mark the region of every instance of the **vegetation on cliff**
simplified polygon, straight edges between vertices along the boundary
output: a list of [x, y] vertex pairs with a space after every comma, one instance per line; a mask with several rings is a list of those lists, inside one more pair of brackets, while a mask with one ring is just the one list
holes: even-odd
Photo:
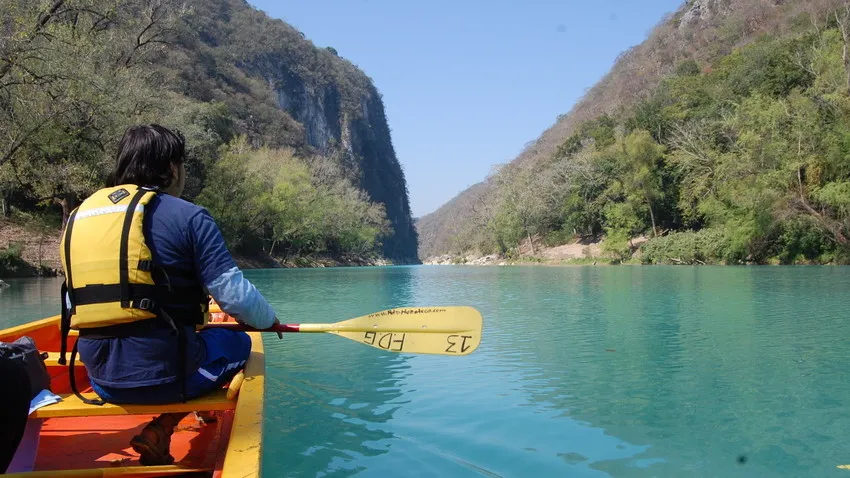
[[[850, 7], [833, 2], [786, 2], [770, 11], [781, 16], [754, 16], [761, 26], [746, 39], [728, 40], [738, 19], [762, 7], [756, 1], [692, 2], [657, 30], [652, 38], [666, 35], [672, 25], [695, 34], [688, 21], [696, 6], [702, 5], [701, 15], [714, 14], [715, 27], [698, 29], [723, 34], [710, 44], [711, 56], [698, 50], [678, 52], [675, 67], [652, 86], [631, 86], [644, 91], [637, 99], [575, 123], [559, 142], [521, 158], [503, 167], [474, 192], [481, 199], [469, 202], [468, 225], [438, 244], [423, 244], [429, 254], [466, 251], [509, 252], [536, 235], [556, 245], [578, 237], [605, 237], [603, 249], [620, 260], [628, 260], [634, 252], [630, 238], [645, 234], [649, 239], [640, 249], [640, 260], [649, 263], [795, 263], [799, 262], [846, 263], [850, 260], [850, 49]], [[422, 237], [433, 241], [435, 228], [444, 227], [432, 218], [423, 218]], [[752, 9], [724, 12], [722, 8], [733, 3]], [[789, 30], [764, 27], [790, 24]], [[551, 132], [542, 139], [552, 142]]]
[[404, 176], [394, 154], [380, 96], [368, 78], [353, 65], [327, 49], [316, 48], [290, 25], [270, 19], [241, 0], [178, 1], [174, 0], [5, 0], [0, 39], [0, 213], [20, 219], [39, 214], [66, 216], [82, 198], [104, 184], [118, 139], [129, 125], [154, 121], [179, 130], [187, 137], [189, 181], [184, 197], [210, 209], [217, 216], [229, 244], [239, 253], [283, 256], [328, 255], [386, 256], [395, 262], [415, 262], [417, 240], [410, 215]]

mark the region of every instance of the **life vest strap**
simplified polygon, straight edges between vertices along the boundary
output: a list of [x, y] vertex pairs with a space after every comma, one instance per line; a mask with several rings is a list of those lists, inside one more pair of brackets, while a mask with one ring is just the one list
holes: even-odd
[[167, 322], [157, 317], [149, 319], [121, 324], [95, 328], [88, 328], [79, 330], [80, 337], [87, 339], [108, 339], [143, 335], [148, 332], [159, 329], [173, 329]]
[[[65, 244], [64, 242], [65, 273], [67, 288], [70, 300], [70, 308], [67, 312], [72, 316], [75, 312], [74, 291], [71, 261], [71, 235], [75, 221], [78, 209], [74, 209], [69, 216], [64, 234]], [[66, 299], [65, 294], [63, 294], [62, 301], [64, 306]]]
[[76, 376], [74, 371], [75, 361], [78, 351], [78, 341], [75, 341], [71, 354], [69, 368], [69, 377], [70, 387], [73, 393], [82, 401], [87, 404], [101, 406], [106, 403], [101, 399], [90, 399], [81, 395], [76, 384]]
[[68, 297], [67, 281], [63, 281], [61, 288], [61, 304], [60, 327], [60, 357], [58, 363], [61, 365], [66, 365], [67, 341], [70, 331], [71, 313], [67, 305], [69, 300]]
[[[85, 287], [74, 289], [74, 293], [76, 300], [75, 306], [79, 306], [122, 301], [124, 289], [121, 284], [111, 284], [109, 285], [90, 285]], [[151, 310], [156, 303], [150, 303], [155, 296], [157, 291], [155, 285], [133, 284], [128, 284], [127, 289], [127, 305], [121, 305], [125, 308], [134, 308], [144, 310]], [[144, 298], [148, 300], [143, 303]]]
[[[154, 311], [157, 306], [190, 306], [196, 308], [201, 302], [200, 288], [193, 286], [172, 286], [169, 291], [160, 286], [141, 284], [128, 284], [127, 288], [128, 308], [132, 308], [149, 311]], [[75, 289], [76, 306], [116, 302], [122, 300], [124, 288], [119, 284], [111, 284], [107, 285], [92, 285]]]
[[127, 308], [131, 307], [131, 296], [129, 274], [129, 239], [136, 208], [141, 200], [148, 192], [139, 188], [129, 203], [122, 228], [120, 243], [119, 264], [119, 274], [120, 296], [121, 308]]

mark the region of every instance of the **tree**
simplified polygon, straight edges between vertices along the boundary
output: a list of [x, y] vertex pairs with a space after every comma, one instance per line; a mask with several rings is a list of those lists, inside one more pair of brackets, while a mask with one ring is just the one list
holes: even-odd
[[257, 246], [270, 255], [280, 254], [286, 256], [325, 252], [337, 254], [367, 254], [375, 251], [380, 239], [391, 231], [382, 205], [370, 202], [364, 192], [355, 187], [344, 177], [316, 176], [318, 172], [328, 173], [329, 169], [321, 167], [313, 169], [290, 149], [253, 148], [244, 135], [235, 138], [224, 148], [218, 160], [211, 165], [206, 186], [197, 198], [198, 203], [208, 208], [217, 220], [230, 247], [243, 252], [249, 252]]
[[842, 41], [842, 57], [845, 73], [845, 77], [846, 81], [845, 85], [847, 94], [850, 94], [850, 3], [846, 0], [843, 3], [842, 7], [835, 12], [835, 19], [838, 26]]
[[664, 151], [664, 147], [656, 143], [648, 131], [642, 130], [635, 130], [625, 140], [624, 147], [629, 162], [625, 176], [624, 186], [626, 190], [626, 195], [630, 197], [638, 197], [640, 201], [645, 203], [651, 217], [653, 236], [657, 236], [657, 228], [654, 207], [655, 201], [663, 196], [658, 168]]
[[522, 238], [527, 238], [532, 254], [536, 254], [532, 236], [540, 231], [550, 210], [547, 205], [543, 192], [539, 186], [539, 177], [530, 165], [513, 165], [499, 172], [498, 178], [501, 194], [499, 212], [496, 217], [497, 233], [502, 241], [518, 246]]
[[676, 68], [676, 74], [679, 76], [698, 76], [701, 72], [699, 65], [696, 61], [692, 59], [688, 59], [678, 64]]
[[161, 106], [150, 88], [150, 76], [156, 73], [147, 62], [160, 53], [169, 28], [180, 14], [176, 0], [113, 1], [101, 0], [55, 0], [36, 8], [24, 1], [7, 1], [9, 22], [0, 35], [0, 127], [5, 137], [0, 150], [0, 168], [10, 168], [18, 188], [38, 201], [59, 203], [66, 217], [78, 198], [100, 185], [108, 167], [107, 154], [113, 141], [131, 123], [149, 117]]

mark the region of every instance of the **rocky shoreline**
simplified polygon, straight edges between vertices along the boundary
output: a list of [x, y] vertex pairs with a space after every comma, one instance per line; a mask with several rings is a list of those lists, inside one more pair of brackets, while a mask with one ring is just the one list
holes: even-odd
[[581, 264], [593, 265], [606, 263], [610, 262], [610, 258], [603, 253], [601, 247], [601, 237], [593, 239], [555, 246], [547, 246], [538, 238], [532, 245], [528, 240], [522, 242], [515, 257], [510, 257], [498, 254], [483, 255], [479, 254], [469, 254], [457, 255], [445, 254], [428, 258], [422, 261], [426, 265], [462, 265], [485, 266], [502, 266], [520, 264], [535, 264], [558, 265]]
[[352, 267], [388, 266], [393, 264], [384, 258], [348, 256], [339, 257], [325, 256], [301, 256], [284, 259], [265, 256], [253, 257], [235, 254], [234, 259], [239, 267], [244, 270], [257, 269], [300, 268]]
[[[13, 247], [19, 250], [19, 257], [14, 260], [13, 270], [5, 270], [0, 262], [0, 278], [53, 277], [62, 274], [59, 252], [60, 232], [51, 230], [34, 231], [30, 228], [11, 221], [0, 219], [0, 253]], [[241, 269], [282, 268], [362, 267], [391, 265], [392, 262], [380, 257], [366, 257], [346, 255], [338, 257], [327, 255], [301, 256], [285, 258], [260, 255], [251, 256], [243, 254], [234, 254], [234, 260]]]
[[573, 266], [586, 265], [591, 266], [612, 264], [615, 262], [608, 258], [600, 258], [546, 259], [535, 256], [530, 256], [513, 259], [507, 258], [500, 255], [472, 256], [460, 256], [442, 255], [426, 259], [422, 265], [436, 265], [443, 266], [452, 265], [475, 266], [507, 266], [530, 265], [561, 266]]
[[426, 259], [423, 262], [424, 265], [499, 265], [501, 266], [508, 265], [508, 260], [502, 256], [497, 254], [482, 256], [476, 256], [472, 255], [464, 256], [455, 256], [446, 254]]

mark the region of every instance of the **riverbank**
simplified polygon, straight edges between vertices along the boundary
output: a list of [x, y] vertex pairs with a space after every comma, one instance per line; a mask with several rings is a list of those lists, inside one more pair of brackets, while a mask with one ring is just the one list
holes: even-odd
[[[61, 234], [56, 228], [32, 226], [0, 217], [0, 279], [5, 278], [55, 276], [62, 273], [59, 249]], [[337, 267], [378, 266], [390, 265], [390, 262], [383, 258], [348, 255], [336, 256], [318, 254], [306, 256], [286, 257], [272, 257], [261, 254], [256, 255], [234, 254], [234, 260], [241, 269], [280, 268], [314, 268]]]
[[61, 269], [59, 251], [60, 237], [61, 233], [53, 228], [34, 226], [29, 226], [0, 217], [0, 278], [50, 276], [56, 276]]
[[606, 247], [604, 237], [584, 239], [561, 245], [548, 246], [541, 237], [534, 237], [533, 243], [528, 240], [522, 241], [518, 248], [507, 254], [493, 254], [487, 255], [471, 253], [459, 254], [446, 254], [427, 258], [422, 262], [426, 265], [461, 265], [484, 266], [529, 265], [569, 266], [636, 265], [847, 265], [850, 259], [842, 256], [823, 256], [815, 258], [807, 258], [800, 254], [792, 258], [775, 256], [760, 260], [750, 257], [727, 263], [714, 254], [718, 248], [693, 240], [693, 233], [675, 233], [654, 238], [639, 236], [633, 237], [625, 244], [618, 247]]
[[385, 266], [393, 264], [382, 258], [371, 257], [349, 256], [335, 257], [322, 255], [300, 256], [288, 258], [276, 258], [268, 256], [250, 256], [234, 254], [234, 260], [241, 269], [263, 269], [286, 268], [310, 268], [343, 267]]
[[[425, 259], [422, 264], [431, 265], [461, 265], [500, 266], [530, 264], [545, 265], [607, 265], [617, 260], [603, 251], [601, 238], [594, 238], [576, 241], [572, 243], [553, 246], [548, 246], [538, 237], [533, 242], [526, 240], [521, 243], [516, 253], [509, 255], [495, 254], [485, 255], [475, 254], [453, 255], [442, 255]], [[647, 240], [643, 237], [633, 239], [633, 244], [636, 249]]]

